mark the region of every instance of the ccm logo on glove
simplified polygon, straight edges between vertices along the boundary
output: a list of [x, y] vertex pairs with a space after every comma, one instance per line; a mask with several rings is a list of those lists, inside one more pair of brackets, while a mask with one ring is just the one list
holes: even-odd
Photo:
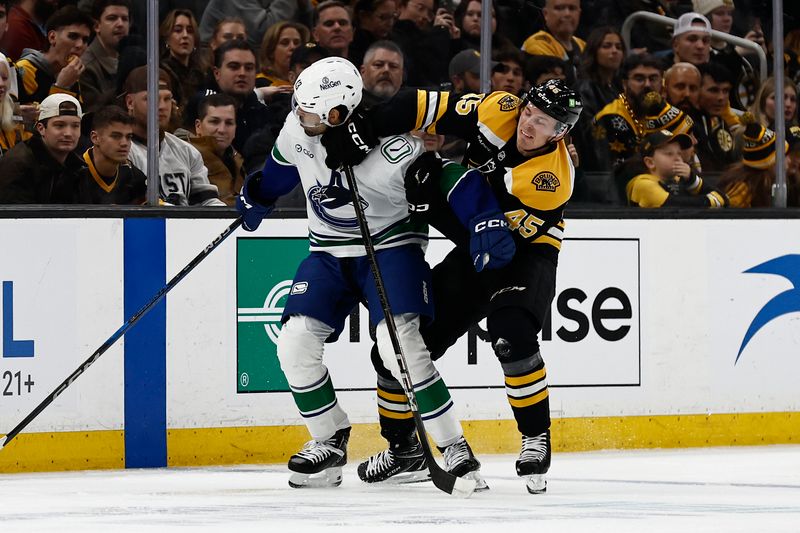
[[504, 228], [508, 226], [507, 220], [491, 219], [478, 222], [475, 226], [474, 233], [479, 233], [487, 229], [493, 229]]
[[357, 147], [359, 149], [367, 153], [370, 151], [370, 147], [363, 140], [360, 135], [354, 122], [350, 122], [348, 125], [348, 131], [350, 131], [352, 140]]

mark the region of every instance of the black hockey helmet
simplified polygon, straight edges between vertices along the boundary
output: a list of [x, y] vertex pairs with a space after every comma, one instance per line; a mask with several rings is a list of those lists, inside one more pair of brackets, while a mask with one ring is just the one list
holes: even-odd
[[556, 134], [557, 136], [567, 132], [573, 128], [579, 119], [583, 106], [579, 94], [568, 86], [562, 79], [551, 79], [537, 86], [532, 87], [523, 98], [523, 105], [530, 103], [551, 117], [563, 124], [564, 129]]

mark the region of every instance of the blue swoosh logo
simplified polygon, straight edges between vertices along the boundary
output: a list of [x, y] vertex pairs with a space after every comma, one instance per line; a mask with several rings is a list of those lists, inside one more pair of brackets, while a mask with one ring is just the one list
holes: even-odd
[[787, 314], [800, 311], [800, 255], [794, 254], [775, 258], [747, 270], [743, 273], [771, 274], [785, 278], [792, 284], [793, 288], [779, 294], [765, 304], [752, 321], [743, 339], [734, 364], [738, 363], [739, 358], [747, 345], [759, 330], [773, 320]]

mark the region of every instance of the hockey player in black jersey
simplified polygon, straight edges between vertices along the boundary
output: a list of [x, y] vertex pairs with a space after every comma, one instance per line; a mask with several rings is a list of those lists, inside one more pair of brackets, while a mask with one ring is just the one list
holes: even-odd
[[[459, 97], [443, 92], [419, 90], [399, 93], [395, 98], [368, 111], [354, 113], [350, 126], [322, 137], [331, 155], [327, 165], [356, 164], [378, 137], [414, 130], [457, 135], [468, 141], [463, 165], [481, 170], [494, 191], [518, 246], [513, 261], [501, 269], [480, 271], [480, 258], [469, 257], [469, 233], [459, 224], [446, 203], [448, 166], [436, 157], [420, 158], [406, 173], [406, 193], [411, 208], [455, 243], [456, 247], [433, 271], [435, 321], [421, 332], [434, 360], [442, 355], [473, 324], [486, 317], [492, 346], [504, 372], [506, 393], [521, 435], [521, 452], [515, 466], [531, 493], [544, 492], [551, 458], [549, 400], [545, 366], [539, 350], [538, 335], [554, 297], [557, 260], [564, 232], [563, 210], [572, 193], [575, 171], [564, 139], [579, 118], [582, 107], [578, 94], [559, 80], [551, 80], [530, 90], [522, 100], [508, 93], [470, 94]], [[364, 482], [376, 482], [418, 476], [424, 465], [408, 407], [404, 402], [400, 385], [380, 365], [372, 350], [378, 373], [378, 401], [382, 435], [389, 441], [389, 448], [359, 465], [358, 474]]]

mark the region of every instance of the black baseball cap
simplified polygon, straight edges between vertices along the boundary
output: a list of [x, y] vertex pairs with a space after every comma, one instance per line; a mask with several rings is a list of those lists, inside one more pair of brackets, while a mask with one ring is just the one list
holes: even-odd
[[676, 142], [680, 145], [681, 149], [686, 149], [691, 148], [693, 144], [692, 140], [687, 134], [683, 133], [674, 134], [668, 130], [659, 130], [645, 136], [640, 145], [640, 152], [643, 157], [652, 156], [656, 149], [665, 145]]

